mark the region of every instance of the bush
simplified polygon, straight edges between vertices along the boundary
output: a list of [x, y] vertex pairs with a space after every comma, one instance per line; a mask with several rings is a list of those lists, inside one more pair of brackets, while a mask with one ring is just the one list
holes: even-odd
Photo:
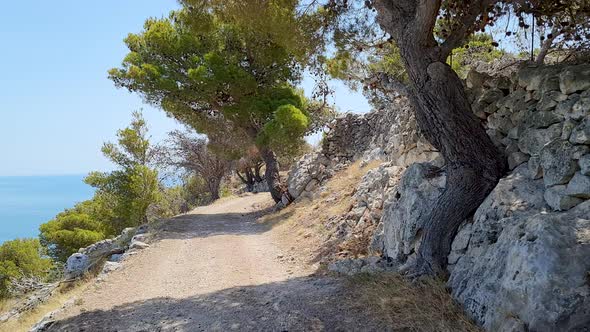
[[10, 296], [11, 279], [17, 279], [25, 277], [34, 277], [44, 279], [53, 265], [51, 260], [47, 256], [38, 239], [15, 239], [17, 240], [8, 241], [0, 245], [0, 298], [5, 298]]
[[65, 262], [70, 255], [81, 249], [106, 238], [102, 224], [91, 216], [75, 208], [71, 210], [67, 210], [57, 215], [56, 218], [40, 226], [40, 235], [41, 243], [46, 246], [51, 256], [56, 260]]

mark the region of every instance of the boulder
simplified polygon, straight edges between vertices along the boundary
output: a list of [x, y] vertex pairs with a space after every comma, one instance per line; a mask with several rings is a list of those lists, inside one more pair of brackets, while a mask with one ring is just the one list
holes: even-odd
[[135, 241], [133, 242], [132, 242], [129, 248], [131, 250], [135, 249], [136, 250], [140, 250], [145, 249], [149, 247], [149, 246], [150, 245], [140, 241]]
[[430, 212], [433, 203], [443, 192], [446, 182], [446, 177], [439, 168], [427, 163], [411, 164], [402, 176], [395, 192], [391, 193], [384, 206], [384, 214], [382, 218], [384, 232], [383, 236], [384, 242], [384, 254], [401, 264], [406, 263], [417, 250], [421, 239], [421, 229], [425, 220], [420, 218]]
[[91, 262], [89, 258], [86, 254], [79, 253], [75, 253], [69, 257], [66, 262], [65, 271], [65, 279], [71, 279], [79, 277], [83, 275], [87, 271], [90, 266]]
[[107, 274], [116, 270], [117, 270], [122, 267], [122, 264], [118, 262], [107, 261], [103, 267], [101, 274]]
[[546, 187], [562, 184], [566, 184], [573, 176], [577, 169], [577, 163], [574, 159], [574, 147], [570, 142], [559, 139], [548, 144], [541, 150], [540, 157], [540, 163], [543, 170], [543, 174], [544, 182]]
[[536, 156], [531, 156], [528, 161], [528, 167], [529, 175], [531, 179], [538, 179], [542, 178], [543, 174], [543, 170], [540, 163], [540, 159], [538, 155], [534, 155]]
[[578, 144], [590, 144], [590, 117], [587, 117], [577, 126], [573, 129], [571, 135], [569, 139], [571, 143]]
[[585, 90], [590, 89], [590, 66], [583, 64], [585, 65], [572, 66], [562, 71], [559, 76], [560, 80], [560, 89], [562, 93], [567, 94], [571, 94], [576, 92]]
[[519, 151], [511, 153], [508, 157], [508, 162], [510, 171], [514, 169], [518, 166], [528, 161], [529, 160], [529, 156]]
[[540, 129], [532, 128], [527, 129], [520, 135], [518, 144], [521, 151], [528, 154], [533, 155], [538, 154], [545, 145], [550, 142], [561, 136], [562, 129], [562, 125], [558, 123], [544, 129]]
[[564, 185], [557, 185], [546, 189], [544, 196], [546, 202], [553, 210], [558, 211], [563, 211], [568, 210], [582, 202], [582, 199], [571, 196], [566, 191], [567, 187]]
[[571, 196], [584, 199], [590, 199], [590, 177], [582, 174], [578, 171], [568, 184], [567, 186], [566, 193]]
[[[475, 213], [473, 225], [465, 253], [452, 268], [448, 283], [454, 297], [459, 301], [474, 320], [490, 331], [504, 331], [509, 327], [521, 327], [531, 331], [563, 331], [581, 329], [590, 325], [590, 291], [586, 276], [590, 268], [590, 200], [566, 212], [547, 212], [542, 194], [544, 185], [541, 180], [532, 180], [523, 174], [525, 168], [519, 167], [515, 172], [502, 180]], [[455, 239], [463, 243], [457, 247], [464, 246], [465, 239]]]
[[487, 104], [496, 103], [496, 102], [504, 97], [504, 93], [499, 89], [495, 88], [491, 88], [493, 89], [486, 90], [480, 97], [477, 102], [487, 105]]

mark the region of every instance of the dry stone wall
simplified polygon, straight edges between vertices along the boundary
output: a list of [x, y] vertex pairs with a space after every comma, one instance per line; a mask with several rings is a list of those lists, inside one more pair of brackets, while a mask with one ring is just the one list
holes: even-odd
[[[489, 331], [583, 331], [590, 326], [590, 168], [590, 64], [571, 66], [524, 67], [503, 71], [504, 76], [494, 76], [471, 71], [465, 83], [474, 113], [482, 122], [496, 146], [505, 154], [510, 170], [471, 218], [465, 221], [454, 240], [448, 260], [449, 286], [455, 299], [463, 305], [468, 314]], [[420, 216], [424, 215], [445, 188], [444, 168], [438, 154], [420, 138], [411, 110], [405, 101], [397, 100], [390, 108], [363, 115], [346, 115], [332, 124], [320, 150], [303, 158], [292, 171], [289, 180], [289, 190], [294, 197], [312, 197], [324, 181], [340, 168], [355, 160], [381, 159], [385, 162], [381, 167], [367, 174], [357, 189], [357, 203], [346, 216], [335, 219], [345, 236], [353, 236], [369, 219], [374, 233], [369, 252], [379, 256], [366, 259], [349, 259], [331, 264], [331, 269], [348, 274], [392, 268], [400, 272], [412, 264], [421, 241], [422, 231]]]

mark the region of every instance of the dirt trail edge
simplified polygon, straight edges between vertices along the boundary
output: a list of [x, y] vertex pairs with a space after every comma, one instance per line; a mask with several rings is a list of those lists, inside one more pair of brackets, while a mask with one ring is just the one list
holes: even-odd
[[255, 223], [260, 210], [269, 206], [270, 195], [259, 194], [222, 201], [175, 218], [168, 222], [151, 246], [126, 260], [122, 269], [113, 272], [76, 300], [74, 305], [62, 311], [48, 331], [241, 331], [329, 331], [388, 330], [378, 319], [371, 318], [371, 313], [353, 300], [340, 279], [312, 276], [309, 267], [282, 263], [283, 252], [278, 242], [273, 242], [271, 225]]

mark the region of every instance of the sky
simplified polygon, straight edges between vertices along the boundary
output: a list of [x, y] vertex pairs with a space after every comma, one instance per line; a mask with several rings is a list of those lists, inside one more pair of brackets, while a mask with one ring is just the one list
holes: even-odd
[[[2, 44], [0, 57], [0, 176], [85, 174], [94, 170], [108, 171], [114, 167], [99, 152], [104, 141], [114, 141], [116, 131], [129, 123], [132, 111], [142, 109], [154, 141], [163, 140], [168, 132], [182, 127], [161, 111], [144, 104], [138, 96], [116, 88], [107, 77], [108, 69], [119, 66], [127, 51], [123, 40], [128, 33], [140, 31], [146, 18], [163, 16], [178, 6], [175, 0], [110, 0], [94, 1], [62, 0], [58, 1], [21, 0], [6, 2], [0, 12], [0, 40]], [[361, 94], [350, 91], [342, 83], [333, 82], [333, 101], [341, 111], [366, 112], [371, 108]], [[302, 86], [308, 93], [312, 87], [312, 79], [306, 78]]]

